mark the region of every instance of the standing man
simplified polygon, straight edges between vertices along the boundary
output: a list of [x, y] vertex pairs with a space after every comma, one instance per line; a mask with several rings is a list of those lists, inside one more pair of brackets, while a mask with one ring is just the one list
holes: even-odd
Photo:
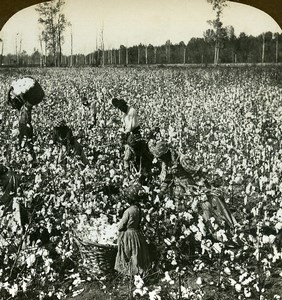
[[149, 150], [146, 142], [142, 139], [140, 131], [140, 125], [138, 116], [136, 111], [133, 107], [129, 107], [127, 103], [122, 99], [112, 98], [112, 105], [124, 113], [123, 118], [124, 131], [122, 132], [121, 141], [124, 146], [124, 167], [127, 175], [130, 175], [130, 163], [132, 160], [135, 171], [139, 173], [140, 177], [140, 181], [144, 182], [145, 178], [149, 176], [153, 158]]
[[32, 157], [33, 162], [35, 163], [36, 157], [33, 146], [33, 127], [31, 123], [32, 121], [32, 107], [40, 103], [44, 99], [45, 94], [42, 88], [38, 82], [34, 78], [30, 77], [25, 77], [13, 82], [8, 92], [8, 105], [15, 109], [19, 110], [19, 143], [20, 147], [27, 147]]

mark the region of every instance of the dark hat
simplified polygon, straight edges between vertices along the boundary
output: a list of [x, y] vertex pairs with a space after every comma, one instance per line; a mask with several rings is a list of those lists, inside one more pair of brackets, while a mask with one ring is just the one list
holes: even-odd
[[82, 105], [86, 106], [90, 106], [90, 104], [87, 99], [88, 98], [84, 97], [80, 100], [82, 101]]
[[126, 101], [122, 99], [114, 98], [112, 100], [112, 105], [117, 108], [119, 108], [125, 105], [127, 105]]
[[6, 174], [8, 172], [8, 168], [2, 164], [0, 164], [0, 176]]

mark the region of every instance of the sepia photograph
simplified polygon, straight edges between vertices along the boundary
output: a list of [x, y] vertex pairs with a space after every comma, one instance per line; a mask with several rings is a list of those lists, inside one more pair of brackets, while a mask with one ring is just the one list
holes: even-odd
[[260, 1], [256, 7], [244, 4], [249, 1], [205, 0], [34, 0], [10, 3], [5, 0], [0, 6], [0, 300], [97, 300], [244, 300], [282, 300], [282, 21], [277, 18], [281, 8], [263, 11]]

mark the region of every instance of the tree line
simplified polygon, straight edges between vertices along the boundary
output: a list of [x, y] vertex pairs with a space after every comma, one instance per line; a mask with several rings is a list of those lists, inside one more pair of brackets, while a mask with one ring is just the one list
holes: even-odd
[[[141, 44], [128, 47], [122, 45], [117, 49], [105, 49], [101, 46], [96, 50], [86, 55], [82, 54], [65, 55], [60, 52], [60, 66], [97, 66], [120, 65], [140, 65], [163, 64], [210, 64], [214, 63], [215, 53], [215, 40], [211, 37], [212, 33], [209, 28], [204, 34], [202, 38], [192, 38], [186, 43], [182, 41], [173, 45], [169, 40], [161, 46], [157, 46]], [[282, 39], [282, 34], [267, 32], [255, 37], [241, 32], [238, 37], [234, 36], [234, 27], [228, 27], [219, 44], [220, 53], [217, 63], [277, 63], [282, 61], [282, 48], [279, 43]], [[1, 57], [2, 65], [26, 66], [30, 65], [39, 66], [55, 66], [54, 58], [58, 53], [50, 52], [44, 56], [38, 49], [34, 49], [33, 53], [29, 55], [24, 51], [18, 54], [9, 54]]]

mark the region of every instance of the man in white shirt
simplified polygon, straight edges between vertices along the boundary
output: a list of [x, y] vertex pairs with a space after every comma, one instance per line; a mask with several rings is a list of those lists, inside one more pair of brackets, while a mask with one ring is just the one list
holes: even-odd
[[128, 137], [130, 133], [140, 135], [140, 125], [138, 117], [137, 112], [133, 107], [129, 107], [127, 103], [122, 99], [113, 98], [112, 101], [113, 106], [117, 108], [124, 113], [123, 120], [124, 127], [124, 131], [127, 136]]
[[[124, 146], [124, 166], [127, 174], [130, 175], [130, 162], [134, 162], [136, 168], [136, 159], [138, 160], [143, 155], [137, 154], [135, 147], [131, 146], [134, 145], [144, 144], [140, 142], [142, 139], [140, 131], [140, 125], [138, 117], [137, 112], [133, 107], [129, 107], [127, 103], [122, 99], [112, 98], [112, 105], [124, 113], [123, 120], [124, 130], [122, 134], [121, 141]], [[137, 166], [136, 171], [141, 171]], [[139, 149], [140, 151], [143, 149]]]

